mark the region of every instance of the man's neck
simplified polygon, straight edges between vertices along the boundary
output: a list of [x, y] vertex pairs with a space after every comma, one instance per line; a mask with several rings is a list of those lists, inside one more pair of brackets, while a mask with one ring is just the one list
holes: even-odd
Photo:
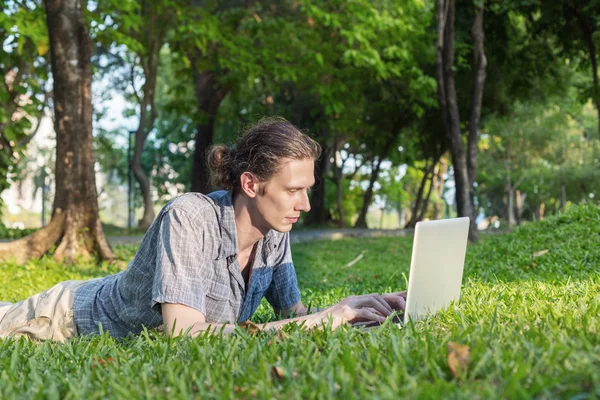
[[256, 227], [252, 222], [251, 211], [246, 197], [239, 195], [237, 195], [233, 202], [235, 220], [238, 246], [238, 253], [250, 251], [256, 242], [265, 236], [264, 235], [259, 228]]

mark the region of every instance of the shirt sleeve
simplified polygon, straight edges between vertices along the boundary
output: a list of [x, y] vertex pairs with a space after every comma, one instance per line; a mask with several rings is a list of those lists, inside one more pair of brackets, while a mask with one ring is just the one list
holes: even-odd
[[162, 217], [158, 240], [156, 269], [153, 283], [152, 298], [152, 306], [161, 303], [183, 304], [206, 314], [205, 298], [206, 290], [206, 276], [203, 276], [203, 268], [206, 264], [204, 258], [204, 246], [205, 232], [201, 223], [190, 218], [186, 212], [174, 208], [165, 213]]
[[280, 259], [274, 268], [273, 277], [270, 285], [265, 294], [265, 296], [273, 308], [281, 310], [290, 308], [301, 300], [300, 291], [298, 285], [296, 273], [292, 260], [289, 236], [289, 233], [286, 233], [279, 247], [283, 250]]

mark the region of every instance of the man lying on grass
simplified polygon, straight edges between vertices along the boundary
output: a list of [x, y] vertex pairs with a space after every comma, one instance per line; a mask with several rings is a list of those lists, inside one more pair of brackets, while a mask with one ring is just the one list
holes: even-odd
[[308, 192], [314, 183], [314, 164], [321, 151], [319, 144], [283, 119], [262, 119], [242, 135], [235, 147], [215, 146], [210, 152], [208, 162], [216, 185], [224, 189], [210, 194], [188, 193], [177, 198], [164, 207], [145, 235], [139, 249], [125, 271], [103, 278], [86, 281], [66, 281], [16, 304], [0, 303], [0, 337], [25, 336], [34, 339], [63, 341], [76, 335], [97, 334], [103, 329], [116, 338], [138, 333], [144, 328], [163, 327], [166, 334], [197, 333], [207, 330], [229, 333], [235, 330], [235, 321], [247, 321], [253, 315], [264, 295], [277, 314], [287, 319], [265, 324], [263, 329], [278, 329], [288, 323], [302, 323], [307, 327], [321, 327], [328, 324], [335, 328], [345, 323], [364, 322], [370, 323], [381, 322], [396, 310], [403, 310], [405, 305], [404, 293], [363, 295], [350, 297], [327, 309], [310, 314], [302, 303], [291, 256], [289, 232], [301, 213], [310, 210]]

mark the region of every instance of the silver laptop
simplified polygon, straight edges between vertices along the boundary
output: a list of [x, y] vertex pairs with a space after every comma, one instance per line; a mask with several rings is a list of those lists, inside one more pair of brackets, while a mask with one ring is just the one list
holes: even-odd
[[420, 222], [416, 224], [408, 283], [406, 309], [404, 315], [404, 324], [410, 320], [416, 321], [422, 319], [448, 306], [451, 302], [459, 299], [463, 273], [469, 226], [469, 217]]

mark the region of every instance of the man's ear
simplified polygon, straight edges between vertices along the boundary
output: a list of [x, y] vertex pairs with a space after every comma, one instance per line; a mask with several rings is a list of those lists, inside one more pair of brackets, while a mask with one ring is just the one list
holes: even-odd
[[241, 174], [240, 179], [241, 191], [246, 194], [250, 198], [255, 198], [259, 193], [259, 182], [256, 176], [249, 172], [245, 172]]

